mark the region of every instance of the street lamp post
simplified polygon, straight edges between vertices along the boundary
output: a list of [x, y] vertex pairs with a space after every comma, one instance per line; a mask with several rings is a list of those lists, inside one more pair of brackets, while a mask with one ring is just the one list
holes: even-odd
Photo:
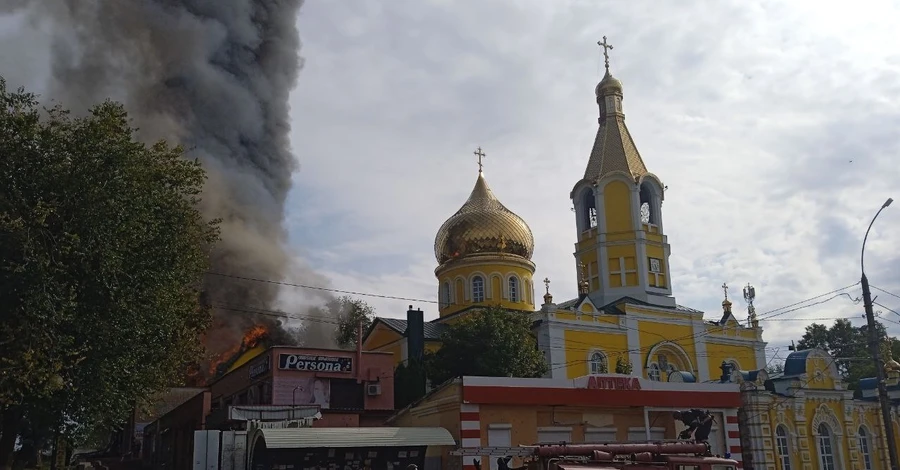
[[894, 433], [890, 410], [891, 408], [885, 384], [885, 374], [877, 334], [870, 289], [867, 277], [864, 270], [864, 261], [865, 243], [872, 226], [880, 213], [892, 203], [892, 199], [888, 198], [873, 218], [866, 232], [862, 246], [860, 263], [861, 267], [861, 281], [865, 311], [868, 326], [869, 346], [875, 363], [878, 393], [887, 442], [891, 470], [900, 470], [900, 462], [898, 462], [897, 448], [894, 439]]

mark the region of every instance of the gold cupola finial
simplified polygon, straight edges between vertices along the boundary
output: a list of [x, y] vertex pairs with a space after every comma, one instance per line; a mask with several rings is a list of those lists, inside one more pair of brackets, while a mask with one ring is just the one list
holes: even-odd
[[609, 73], [609, 56], [608, 52], [614, 48], [612, 45], [607, 43], [607, 37], [603, 35], [602, 41], [598, 41], [597, 44], [603, 48], [603, 52], [605, 65], [605, 69], [607, 74]]
[[889, 338], [883, 345], [884, 355], [887, 359], [884, 363], [884, 368], [885, 374], [889, 376], [889, 378], [896, 378], [900, 373], [900, 363], [893, 359], [892, 354], [892, 342]]
[[724, 314], [732, 314], [732, 302], [728, 298], [728, 288], [727, 283], [723, 283], [722, 288], [724, 291], [724, 299], [722, 303], [723, 309]]
[[533, 232], [524, 220], [504, 206], [495, 196], [486, 181], [482, 169], [485, 154], [480, 147], [474, 153], [478, 158], [479, 171], [474, 188], [463, 206], [441, 226], [435, 238], [435, 256], [440, 265], [459, 259], [479, 255], [504, 256], [515, 256], [530, 261], [534, 248]]
[[483, 164], [482, 160], [486, 155], [482, 150], [480, 146], [479, 146], [475, 152], [472, 152], [477, 156], [478, 168], [479, 173], [483, 173]]
[[543, 297], [544, 301], [544, 305], [548, 305], [552, 304], [553, 297], [549, 290], [550, 284], [550, 280], [547, 276], [543, 281], [545, 285], [546, 292]]
[[603, 36], [603, 40], [596, 43], [603, 48], [605, 71], [604, 76], [594, 91], [598, 97], [611, 94], [615, 94], [622, 95], [622, 86], [621, 82], [610, 74], [609, 67], [609, 51], [613, 49], [613, 46], [607, 42], [606, 36]]

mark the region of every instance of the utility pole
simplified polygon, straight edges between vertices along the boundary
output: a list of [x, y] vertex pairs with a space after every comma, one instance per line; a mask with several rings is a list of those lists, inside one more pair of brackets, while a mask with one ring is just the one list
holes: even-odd
[[864, 254], [866, 241], [872, 226], [880, 213], [894, 201], [890, 197], [878, 211], [867, 229], [864, 239], [861, 252], [861, 281], [865, 311], [868, 327], [869, 347], [875, 364], [878, 393], [888, 450], [891, 470], [900, 470], [891, 414], [891, 407], [886, 388], [884, 367], [878, 340], [871, 293], [869, 283], [864, 270]]

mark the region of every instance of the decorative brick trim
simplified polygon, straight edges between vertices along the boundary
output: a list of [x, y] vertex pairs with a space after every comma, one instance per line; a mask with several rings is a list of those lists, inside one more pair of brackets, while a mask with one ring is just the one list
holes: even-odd
[[[465, 448], [476, 448], [481, 447], [481, 428], [479, 408], [479, 404], [468, 404], [464, 403], [460, 405], [460, 447]], [[475, 456], [462, 456], [463, 470], [476, 470], [475, 461], [479, 457]]]
[[724, 412], [726, 422], [724, 426], [725, 442], [725, 447], [731, 454], [731, 458], [737, 461], [742, 465], [742, 452], [737, 412], [735, 409], [729, 409]]

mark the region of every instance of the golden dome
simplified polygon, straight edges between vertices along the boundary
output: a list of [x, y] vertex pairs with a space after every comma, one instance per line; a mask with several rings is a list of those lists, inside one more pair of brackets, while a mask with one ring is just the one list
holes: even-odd
[[532, 232], [526, 222], [520, 217], [505, 207], [494, 195], [480, 171], [476, 183], [468, 199], [459, 210], [442, 225], [435, 238], [435, 255], [438, 263], [442, 265], [447, 262], [472, 254], [508, 254], [517, 255], [530, 260], [534, 249], [534, 240]]
[[602, 80], [598, 84], [595, 90], [596, 96], [601, 96], [613, 93], [622, 94], [623, 90], [622, 83], [611, 75], [607, 69], [607, 71]]

